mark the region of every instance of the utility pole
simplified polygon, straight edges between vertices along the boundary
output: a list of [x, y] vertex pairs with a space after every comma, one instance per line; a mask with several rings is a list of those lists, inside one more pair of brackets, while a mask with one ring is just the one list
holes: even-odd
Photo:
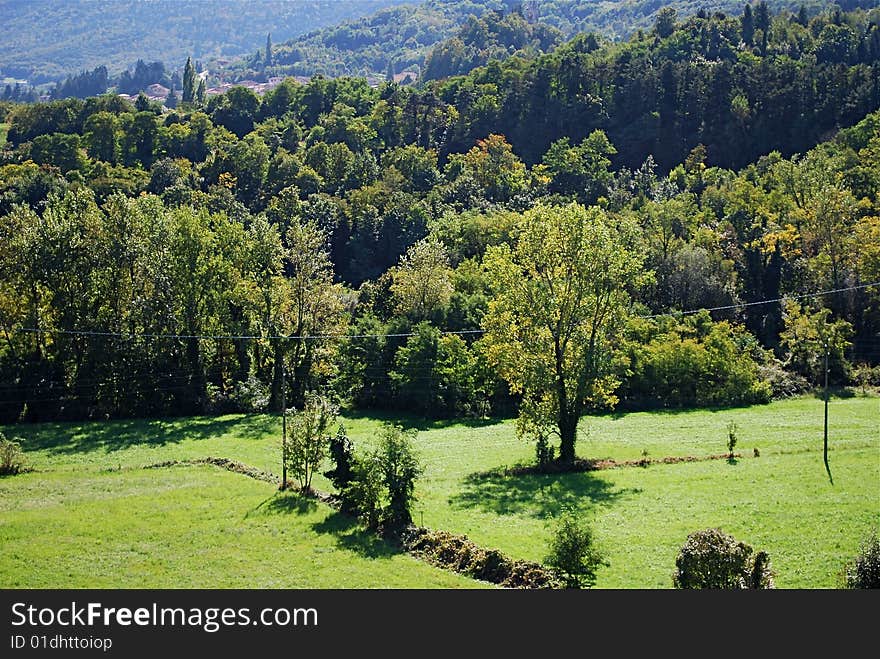
[[287, 411], [286, 404], [286, 376], [283, 364], [281, 369], [282, 377], [282, 463], [282, 477], [281, 490], [285, 490], [287, 486], [287, 453], [288, 449], [286, 427], [286, 415]]
[[832, 484], [833, 480], [828, 461], [828, 414], [829, 392], [828, 382], [829, 368], [828, 364], [829, 356], [828, 341], [824, 341], [824, 348], [825, 352], [824, 357], [824, 423], [823, 446], [823, 458], [827, 473]]

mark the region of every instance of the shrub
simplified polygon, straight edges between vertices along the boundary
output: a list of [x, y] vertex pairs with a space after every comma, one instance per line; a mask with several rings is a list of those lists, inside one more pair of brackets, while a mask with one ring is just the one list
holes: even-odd
[[768, 555], [763, 551], [753, 556], [753, 548], [716, 528], [691, 533], [676, 560], [676, 571], [673, 577], [673, 586], [682, 589], [767, 589], [775, 587]]
[[536, 461], [539, 468], [544, 468], [554, 461], [554, 456], [555, 448], [549, 444], [547, 435], [542, 433], [543, 434], [538, 434], [536, 441]]
[[265, 412], [268, 407], [270, 398], [270, 392], [268, 387], [264, 384], [254, 375], [250, 375], [246, 381], [242, 381], [236, 382], [234, 388], [231, 398], [234, 405], [237, 411], [248, 413], [260, 413]]
[[845, 584], [848, 589], [875, 589], [880, 588], [880, 539], [878, 539], [877, 532], [873, 531], [863, 542], [857, 555], [851, 563], [845, 567]]
[[779, 360], [773, 360], [758, 367], [758, 376], [770, 387], [772, 398], [777, 399], [787, 398], [800, 395], [811, 390], [811, 386], [807, 379], [801, 375], [785, 368]]
[[370, 530], [378, 529], [380, 522], [381, 505], [384, 486], [382, 468], [377, 458], [371, 455], [363, 459], [357, 460], [352, 464], [352, 477], [348, 484], [341, 494], [342, 502], [342, 508], [356, 513], [363, 524]]
[[285, 458], [291, 473], [299, 480], [302, 491], [309, 490], [314, 473], [319, 467], [325, 455], [328, 442], [325, 432], [337, 413], [336, 408], [325, 398], [316, 394], [306, 394], [303, 408], [292, 416], [289, 425], [288, 447], [286, 447]]
[[622, 405], [630, 409], [664, 407], [725, 406], [769, 402], [772, 394], [771, 385], [763, 380], [759, 368], [767, 357], [753, 336], [743, 328], [724, 321], [713, 322], [707, 312], [677, 320], [673, 318], [632, 320], [627, 328], [614, 360], [616, 372], [622, 383], [618, 393]]
[[352, 442], [348, 437], [344, 426], [340, 425], [335, 436], [330, 439], [329, 446], [330, 456], [335, 465], [334, 469], [324, 472], [324, 476], [328, 478], [339, 491], [344, 490], [353, 478], [353, 471], [355, 459]]
[[550, 545], [550, 554], [546, 560], [547, 564], [559, 574], [567, 588], [588, 588], [594, 585], [598, 568], [607, 564], [602, 555], [595, 547], [591, 528], [581, 522], [573, 511], [566, 511], [560, 519]]
[[727, 447], [729, 456], [733, 457], [733, 452], [738, 440], [737, 434], [738, 430], [738, 426], [734, 421], [729, 421], [727, 427], [728, 440], [727, 441]]
[[880, 365], [872, 367], [869, 364], [863, 363], [852, 367], [850, 376], [853, 383], [857, 385], [861, 390], [863, 394], [867, 393], [868, 389], [875, 387], [880, 387]]
[[423, 471], [412, 444], [416, 431], [404, 431], [402, 427], [390, 424], [383, 431], [377, 456], [383, 474], [389, 502], [384, 514], [384, 524], [393, 533], [412, 523], [411, 509], [414, 499], [415, 481]]
[[0, 475], [15, 475], [27, 470], [24, 455], [17, 437], [9, 440], [0, 432]]

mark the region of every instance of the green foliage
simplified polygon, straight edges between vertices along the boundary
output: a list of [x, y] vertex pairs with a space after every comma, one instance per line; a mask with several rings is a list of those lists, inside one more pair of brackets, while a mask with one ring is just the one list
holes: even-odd
[[708, 529], [690, 534], [686, 543], [682, 547], [676, 560], [676, 571], [673, 578], [673, 587], [684, 589], [765, 589], [775, 587], [768, 557], [765, 552], [758, 552], [754, 557], [752, 547], [717, 529]]
[[411, 410], [432, 418], [451, 418], [457, 416], [483, 416], [488, 406], [485, 390], [483, 374], [480, 369], [479, 356], [472, 351], [462, 338], [452, 335], [441, 336], [440, 331], [426, 323], [420, 323], [413, 328], [414, 335], [408, 338], [395, 354], [394, 365], [390, 373], [394, 403], [398, 408]]
[[595, 130], [578, 145], [572, 147], [568, 137], [564, 137], [551, 144], [542, 161], [550, 178], [549, 191], [576, 196], [577, 200], [586, 205], [595, 204], [599, 197], [605, 194], [612, 178], [609, 169], [611, 162], [608, 156], [618, 153], [603, 131]]
[[880, 588], [880, 539], [874, 530], [862, 543], [856, 557], [845, 567], [845, 587], [852, 589], [875, 589]]
[[[496, 36], [520, 55], [419, 89], [390, 83], [373, 88], [366, 79], [316, 77], [304, 84], [289, 79], [261, 98], [241, 86], [212, 99], [200, 112], [192, 103], [162, 114], [151, 102], [136, 108], [118, 95], [2, 105], [9, 132], [0, 163], [0, 322], [9, 333], [0, 350], [2, 419], [71, 419], [249, 409], [235, 391], [250, 380], [269, 389], [271, 410], [280, 409], [281, 363], [291, 363], [291, 400], [299, 406], [306, 390], [331, 386], [351, 405], [418, 410], [435, 417], [498, 415], [521, 401], [521, 429], [549, 444], [552, 434], [562, 434], [568, 457], [579, 413], [589, 409], [744, 404], [803, 391], [805, 377], [822, 382], [818, 326], [838, 327], [841, 340], [829, 357], [833, 384], [858, 382], [877, 365], [880, 296], [875, 286], [815, 297], [811, 311], [793, 312], [764, 301], [880, 280], [880, 121], [872, 115], [807, 152], [824, 130], [851, 123], [876, 106], [872, 85], [880, 43], [865, 11], [817, 15], [804, 27], [794, 15], [755, 8], [753, 46], [740, 45], [744, 23], [733, 12], [692, 15], [697, 2], [666, 3], [681, 19], [664, 40], [643, 34], [615, 44], [586, 33], [534, 60], [545, 22], [584, 29], [595, 16], [652, 26], [658, 6], [635, 17], [633, 4], [548, 2], [491, 15], [482, 1], [455, 7], [444, 2], [384, 14], [375, 24], [334, 30], [332, 40], [359, 42], [364, 35], [403, 29], [400, 15], [418, 22], [407, 49], [428, 49], [454, 25], [478, 51], [491, 50]], [[621, 277], [620, 312], [590, 358], [589, 322], [579, 324], [563, 348], [569, 410], [562, 415], [554, 360], [524, 362], [520, 348], [526, 339], [546, 356], [554, 353], [551, 324], [510, 324], [489, 307], [497, 288], [510, 297], [524, 292], [537, 260], [555, 281], [569, 281], [565, 263], [602, 266], [599, 232], [626, 245], [656, 277]], [[534, 219], [573, 199], [598, 207], [584, 212], [602, 229], [578, 245], [577, 230]], [[489, 319], [506, 328], [503, 342], [442, 334], [479, 329]], [[125, 80], [132, 84], [166, 74], [163, 64], [140, 62]], [[550, 268], [544, 253], [566, 242], [581, 255]], [[502, 283], [490, 267], [506, 249], [517, 265]], [[619, 332], [631, 301], [639, 315], [663, 317]], [[577, 396], [576, 363], [584, 363], [590, 385]], [[261, 74], [277, 74], [284, 48], [272, 46], [273, 64]], [[537, 256], [516, 253], [530, 231]], [[716, 311], [674, 319], [664, 314], [701, 308]], [[519, 309], [540, 309], [521, 295]], [[723, 169], [758, 158], [739, 172]], [[235, 338], [197, 340], [196, 333]], [[443, 21], [422, 20], [438, 10]]]
[[526, 212], [513, 248], [506, 245], [488, 250], [484, 261], [495, 295], [482, 322], [487, 334], [482, 340], [489, 362], [510, 385], [511, 392], [522, 394], [521, 427], [526, 432], [555, 425], [560, 439], [560, 459], [573, 462], [578, 421], [587, 408], [615, 404], [614, 391], [618, 383], [610, 370], [612, 345], [622, 326], [629, 298], [628, 287], [639, 284], [643, 277], [634, 226], [623, 222], [615, 223], [600, 209], [573, 204], [561, 207], [541, 206]]
[[383, 514], [383, 524], [386, 530], [396, 534], [412, 522], [411, 509], [414, 502], [415, 482], [424, 470], [415, 451], [413, 443], [416, 434], [415, 430], [405, 431], [401, 426], [388, 425], [383, 429], [376, 455], [383, 476], [388, 498], [388, 505]]
[[288, 433], [287, 446], [283, 448], [287, 465], [293, 476], [299, 480], [301, 490], [310, 491], [313, 477], [325, 458], [329, 442], [326, 430], [335, 419], [338, 409], [322, 395], [307, 393], [302, 408], [294, 411], [288, 424]]
[[341, 423], [336, 434], [330, 438], [329, 447], [329, 453], [335, 465], [334, 469], [323, 473], [339, 491], [343, 491], [353, 480], [353, 470], [355, 463], [355, 457], [353, 451], [353, 445], [346, 433], [345, 428]]
[[729, 421], [727, 425], [727, 441], [726, 443], [728, 454], [733, 457], [733, 452], [738, 440], [738, 425], [733, 421]]
[[15, 475], [27, 470], [26, 462], [24, 454], [21, 448], [21, 439], [17, 438], [7, 439], [3, 433], [0, 433], [0, 476]]
[[269, 388], [253, 375], [250, 375], [247, 379], [236, 383], [232, 397], [233, 402], [237, 410], [248, 413], [261, 413], [267, 410], [269, 402]]
[[452, 273], [444, 247], [439, 242], [424, 240], [413, 245], [401, 259], [400, 264], [390, 271], [392, 280], [391, 289], [399, 312], [415, 321], [427, 320], [448, 304], [453, 292], [451, 277]]
[[560, 517], [550, 543], [550, 553], [545, 562], [559, 573], [567, 588], [591, 588], [595, 583], [597, 570], [607, 563], [603, 555], [595, 546], [592, 529], [584, 523], [575, 511], [567, 510]]
[[618, 349], [616, 361], [622, 384], [619, 394], [623, 405], [632, 408], [657, 407], [722, 406], [769, 402], [771, 395], [771, 385], [761, 380], [759, 366], [766, 358], [753, 337], [742, 328], [724, 321], [713, 323], [707, 312], [686, 317], [679, 321], [668, 318], [655, 319], [633, 319], [627, 327], [625, 340]]
[[342, 502], [345, 509], [355, 512], [366, 528], [370, 530], [378, 530], [382, 519], [382, 508], [384, 493], [383, 469], [377, 455], [372, 454], [354, 462], [351, 479], [341, 494]]
[[806, 377], [815, 385], [822, 385], [825, 366], [825, 355], [828, 354], [829, 377], [834, 381], [840, 382], [849, 366], [843, 352], [851, 345], [848, 339], [852, 334], [852, 325], [844, 319], [831, 320], [832, 313], [831, 309], [821, 308], [812, 313], [804, 309], [796, 302], [790, 301], [785, 303], [785, 328], [780, 335], [780, 345], [786, 351], [787, 365], [796, 372]]
[[[245, 55], [260, 47], [269, 31], [286, 39], [397, 4], [403, 0], [360, 0], [354, 3], [335, 2], [307, 4], [270, 0], [253, 7], [243, 0], [226, 0], [207, 3], [203, 0], [185, 0], [171, 3], [121, 4], [99, 5], [83, 0], [74, 0], [67, 6], [62, 21], [52, 11], [58, 8], [49, 0], [37, 0], [24, 5], [4, 6], [0, 19], [16, 36], [0, 47], [0, 58], [11, 75], [30, 77], [36, 82], [58, 79], [103, 64], [111, 67], [115, 73], [133, 63], [134, 45], [147, 58], [163, 58], [169, 62], [182, 62], [191, 52], [195, 37], [204, 56], [228, 57]], [[101, 26], [100, 38], [95, 35], [95, 26]]]

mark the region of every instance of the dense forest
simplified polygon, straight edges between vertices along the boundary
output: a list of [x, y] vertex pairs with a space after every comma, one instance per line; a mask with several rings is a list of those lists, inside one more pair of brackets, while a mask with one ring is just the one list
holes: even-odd
[[[402, 73], [406, 71], [418, 72], [427, 66], [430, 77], [436, 78], [455, 73], [465, 73], [475, 66], [510, 56], [529, 57], [548, 51], [565, 39], [580, 33], [594, 33], [613, 41], [627, 39], [640, 30], [650, 31], [660, 12], [685, 18], [694, 15], [707, 4], [694, 0], [602, 0], [591, 2], [572, 0], [428, 0], [384, 9], [372, 15], [315, 31], [280, 44], [273, 53], [271, 67], [265, 67], [265, 50], [232, 67], [240, 79], [262, 75], [311, 75], [317, 73], [330, 76]], [[803, 9], [811, 16], [835, 4], [825, 0], [769, 0], [768, 5], [772, 11]], [[723, 0], [711, 3], [714, 11], [739, 14], [742, 3], [738, 0]], [[877, 6], [876, 0], [845, 0], [849, 8]]]
[[763, 2], [737, 16], [702, 12], [681, 22], [663, 20], [626, 43], [609, 43], [582, 35], [535, 59], [511, 58], [418, 89], [390, 83], [372, 89], [363, 78], [288, 80], [262, 98], [243, 88], [167, 110], [142, 98], [133, 105], [115, 95], [0, 106], [0, 124], [9, 124], [0, 172], [0, 420], [91, 418], [279, 408], [283, 383], [295, 405], [310, 390], [327, 390], [349, 406], [406, 409], [440, 417], [506, 412], [520, 402], [498, 365], [498, 346], [483, 334], [498, 317], [504, 251], [516, 254], [544, 217], [587, 217], [596, 233], [642, 258], [645, 274], [626, 283], [630, 304], [603, 359], [604, 394], [593, 409], [742, 404], [796, 393], [821, 383], [823, 355], [828, 354], [832, 384], [877, 384], [880, 348], [880, 167], [880, 13], [873, 11], [774, 14]]
[[214, 57], [231, 58], [251, 54], [263, 45], [267, 33], [273, 33], [277, 40], [287, 39], [317, 28], [371, 13], [380, 8], [398, 4], [404, 0], [300, 0], [293, 2], [282, 0], [152, 0], [148, 2], [129, 0], [4, 0], [0, 5], [0, 22], [5, 28], [0, 44], [0, 77], [25, 78], [32, 84], [58, 81], [69, 75], [104, 65], [111, 68], [110, 75], [117, 75], [140, 59], [147, 61], [161, 60], [168, 64], [183, 62], [188, 55], [204, 60]]

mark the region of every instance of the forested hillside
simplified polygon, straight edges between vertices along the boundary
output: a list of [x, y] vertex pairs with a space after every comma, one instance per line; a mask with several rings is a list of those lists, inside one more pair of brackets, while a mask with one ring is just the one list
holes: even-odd
[[511, 58], [432, 88], [440, 101], [454, 105], [459, 115], [447, 136], [450, 150], [458, 150], [489, 132], [503, 133], [528, 162], [537, 162], [554, 140], [567, 136], [578, 142], [597, 128], [605, 130], [617, 149], [616, 163], [636, 167], [649, 152], [664, 170], [683, 160], [698, 143], [706, 147], [708, 164], [740, 167], [775, 148], [787, 154], [803, 150], [838, 127], [853, 123], [880, 104], [880, 51], [879, 10], [845, 14], [837, 10], [815, 20], [787, 12], [774, 17], [761, 2], [747, 20], [741, 16], [701, 15], [688, 19], [675, 30], [671, 24], [660, 21], [651, 33], [622, 44], [605, 44], [590, 35], [580, 35], [552, 53], [533, 61]]
[[[591, 3], [574, 0], [429, 0], [386, 9], [366, 17], [316, 31], [281, 44], [274, 56], [274, 66], [265, 71], [263, 52], [238, 66], [239, 77], [251, 77], [262, 72], [277, 75], [311, 75], [317, 73], [332, 76], [417, 71], [428, 65], [430, 75], [435, 78], [455, 73], [464, 73], [492, 58], [502, 59], [514, 54], [529, 56], [548, 50], [559, 42], [576, 34], [594, 32], [610, 40], [626, 39], [639, 30], [650, 30], [662, 9], [668, 18], [693, 16], [707, 5], [696, 0], [599, 0]], [[776, 12], [786, 9], [797, 12], [801, 6], [809, 17], [835, 3], [825, 0], [769, 0], [768, 7]], [[723, 0], [711, 4], [713, 11], [741, 14], [741, 0]], [[843, 0], [849, 8], [877, 6], [876, 0]]]
[[436, 416], [480, 415], [517, 405], [519, 393], [506, 385], [502, 361], [510, 356], [484, 332], [499, 327], [500, 297], [516, 279], [507, 262], [573, 237], [564, 232], [544, 242], [529, 232], [585, 221], [601, 258], [621, 254], [637, 273], [609, 293], [621, 304], [610, 349], [597, 357], [602, 392], [589, 405], [630, 409], [761, 402], [821, 383], [823, 353], [827, 351], [833, 383], [876, 383], [880, 351], [880, 137], [877, 13], [832, 11], [810, 18], [759, 11], [752, 18], [706, 15], [663, 26], [625, 44], [607, 44], [582, 36], [531, 62], [516, 58], [419, 89], [389, 83], [375, 89], [359, 78], [288, 80], [262, 98], [243, 88], [168, 112], [140, 100], [136, 107], [115, 96], [0, 107], [0, 122], [9, 125], [0, 171], [0, 409], [3, 420], [94, 417], [278, 408], [284, 369], [288, 370], [288, 401], [300, 402], [306, 390], [330, 390], [351, 406], [401, 408]]
[[6, 76], [28, 79], [33, 85], [58, 79], [103, 65], [114, 75], [135, 64], [136, 60], [162, 61], [169, 67], [181, 66], [188, 56], [205, 60], [214, 57], [232, 58], [252, 53], [264, 45], [267, 33], [272, 33], [277, 42], [317, 28], [371, 13], [382, 7], [398, 4], [403, 0], [299, 0], [295, 2], [283, 0], [150, 0], [0, 0], [0, 23], [3, 27], [3, 37], [0, 41], [0, 79]]

